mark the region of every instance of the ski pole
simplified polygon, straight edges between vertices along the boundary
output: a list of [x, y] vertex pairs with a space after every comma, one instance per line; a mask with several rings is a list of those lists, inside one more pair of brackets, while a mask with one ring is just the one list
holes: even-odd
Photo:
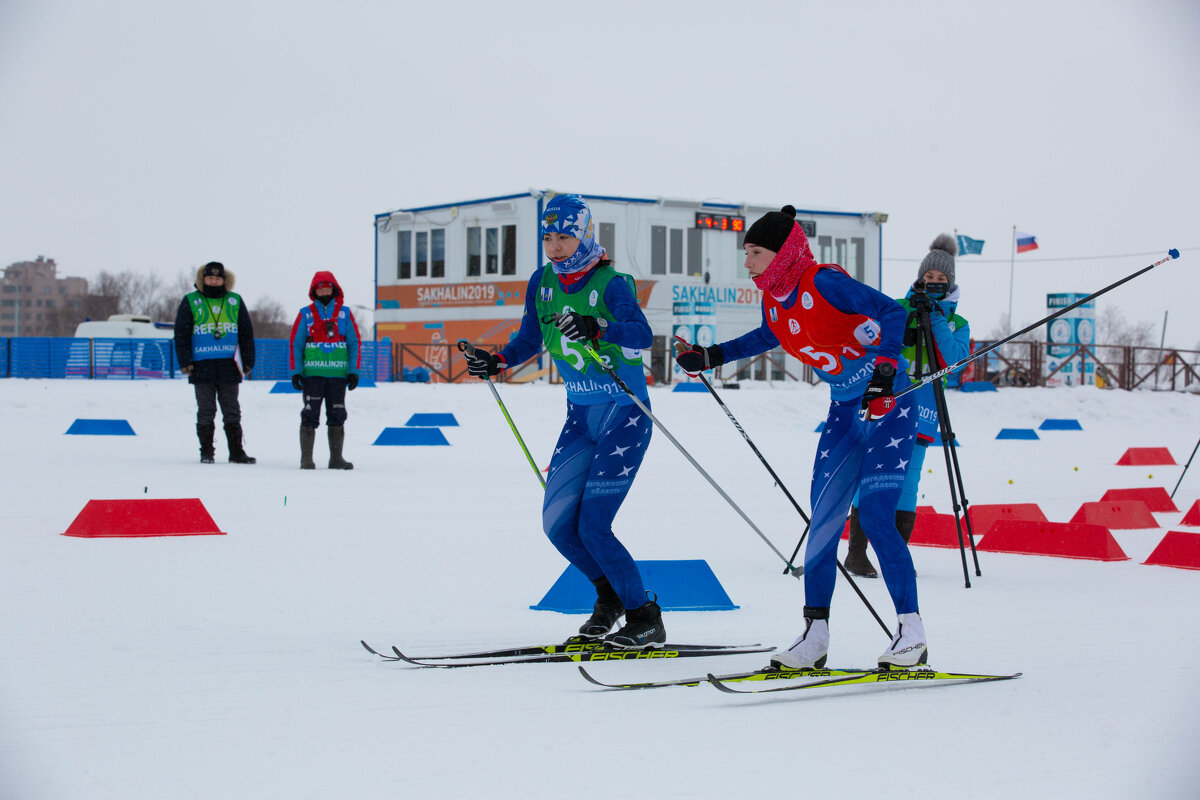
[[[811, 523], [810, 519], [769, 464], [728, 407], [705, 376], [700, 371], [697, 375], [752, 450], [802, 518], [806, 525], [805, 529], [791, 558], [785, 562], [785, 573], [795, 569], [803, 571], [802, 567], [794, 567], [793, 563], [801, 545], [808, 532]], [[693, 346], [680, 337], [676, 335], [677, 342], [688, 348]]]
[[[658, 429], [667, 437], [692, 465], [729, 504], [736, 512], [758, 535], [783, 562], [788, 565], [788, 560], [759, 528], [708, 473], [700, 465], [656, 417], [594, 349], [589, 341], [583, 345], [584, 351], [604, 370], [647, 416]], [[792, 567], [787, 571], [799, 580], [804, 570]]]
[[[803, 566], [793, 566], [794, 561], [810, 529], [811, 521], [782, 482], [750, 438], [731, 411], [722, 400], [702, 372], [697, 375], [705, 385], [772, 477], [806, 523], [805, 528], [790, 559], [785, 562], [784, 574], [802, 575], [804, 571]], [[892, 634], [857, 584], [841, 563], [835, 559], [838, 568], [890, 639]], [[683, 338], [676, 336], [677, 340], [687, 345]]]
[[803, 567], [794, 566], [795, 559], [810, 529], [811, 523], [810, 519], [766, 460], [730, 410], [723, 401], [703, 373], [699, 373], [698, 376], [763, 465], [798, 513], [805, 522], [805, 528], [790, 559], [785, 563], [785, 572], [798, 569], [803, 574]]
[[1193, 450], [1175, 486], [1170, 495], [1170, 498], [1173, 499], [1175, 494], [1196, 454], [1197, 450], [1200, 450], [1200, 440], [1198, 440], [1196, 445]]
[[[512, 431], [534, 472], [542, 486], [543, 491], [546, 487], [546, 482], [524, 442], [508, 411], [490, 377], [484, 377], [485, 381], [488, 385]], [[476, 348], [464, 339], [457, 341], [457, 346], [460, 351], [470, 355], [474, 354]]]
[[957, 370], [1003, 345], [1028, 332], [1100, 296], [1166, 262], [1180, 257], [1179, 250], [1173, 248], [1168, 251], [1168, 256], [1153, 263], [1054, 313], [1045, 317], [1021, 330], [991, 344], [944, 368], [934, 372], [915, 382], [895, 394], [895, 399], [900, 397]]

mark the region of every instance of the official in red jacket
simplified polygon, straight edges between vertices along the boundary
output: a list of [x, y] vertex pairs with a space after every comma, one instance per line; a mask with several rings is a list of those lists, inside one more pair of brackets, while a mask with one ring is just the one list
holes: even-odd
[[347, 418], [344, 395], [358, 386], [361, 361], [360, 337], [355, 319], [350, 309], [344, 305], [343, 291], [331, 271], [318, 271], [313, 276], [309, 290], [310, 304], [300, 310], [291, 330], [289, 362], [293, 386], [304, 393], [304, 402], [300, 424], [301, 469], [314, 469], [313, 450], [323, 402], [325, 406], [330, 456], [329, 469], [352, 469], [354, 465], [343, 458], [344, 424]]

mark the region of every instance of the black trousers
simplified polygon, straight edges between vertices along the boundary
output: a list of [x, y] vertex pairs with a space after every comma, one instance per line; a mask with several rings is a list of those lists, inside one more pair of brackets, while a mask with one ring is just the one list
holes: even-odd
[[224, 424], [240, 424], [239, 383], [196, 383], [194, 387], [197, 404], [197, 425], [214, 425], [218, 402], [221, 409]]
[[345, 405], [345, 399], [347, 388], [347, 378], [308, 376], [303, 379], [303, 393], [304, 405], [301, 415], [301, 425], [317, 429], [319, 425], [321, 408], [323, 401], [326, 409], [326, 425], [334, 427], [343, 427], [348, 415]]

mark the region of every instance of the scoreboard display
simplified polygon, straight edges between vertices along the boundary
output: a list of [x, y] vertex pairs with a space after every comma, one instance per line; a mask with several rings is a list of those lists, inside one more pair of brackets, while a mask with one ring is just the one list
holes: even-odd
[[696, 212], [696, 228], [741, 232], [745, 232], [745, 218], [741, 216]]

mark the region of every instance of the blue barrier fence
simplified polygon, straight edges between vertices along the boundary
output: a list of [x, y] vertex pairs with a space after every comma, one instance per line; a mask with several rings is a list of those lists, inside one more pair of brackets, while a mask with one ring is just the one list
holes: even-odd
[[[171, 339], [136, 338], [102, 338], [0, 337], [0, 377], [70, 379], [168, 379], [182, 377]], [[282, 380], [290, 377], [287, 339], [255, 339], [256, 362], [252, 375], [255, 380]], [[393, 381], [391, 340], [385, 340], [362, 342], [362, 375], [374, 377], [376, 382]]]

